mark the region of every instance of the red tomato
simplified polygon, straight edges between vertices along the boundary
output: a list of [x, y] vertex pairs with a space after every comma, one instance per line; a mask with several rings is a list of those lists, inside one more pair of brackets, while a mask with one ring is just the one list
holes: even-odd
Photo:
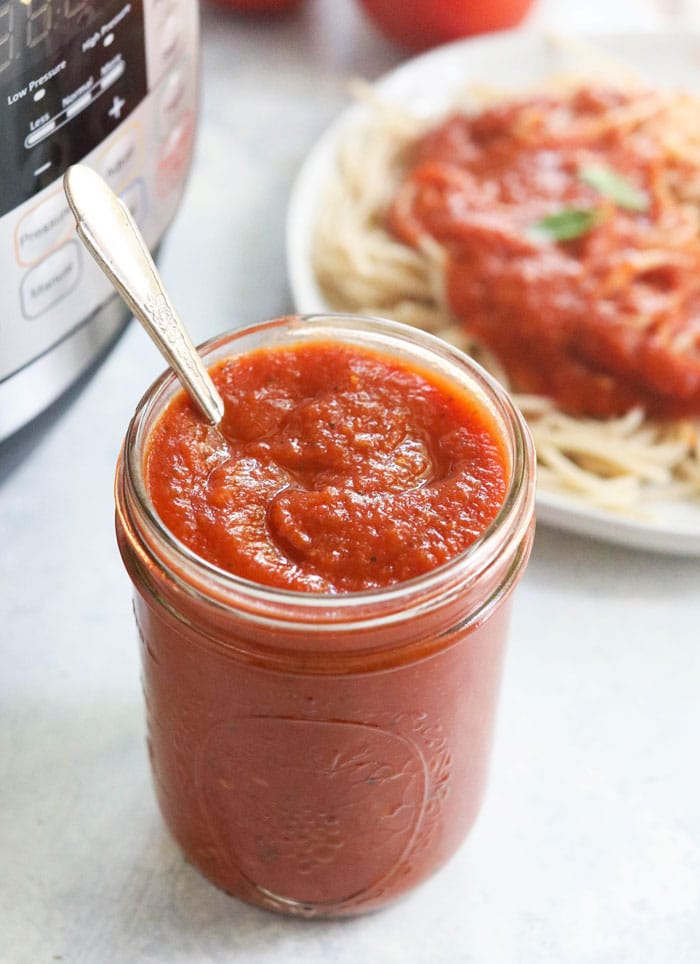
[[385, 34], [397, 43], [414, 50], [421, 50], [473, 34], [512, 27], [519, 23], [532, 5], [533, 0], [397, 0], [360, 0], [368, 15]]
[[265, 15], [289, 12], [300, 6], [303, 0], [210, 0], [210, 2], [222, 7], [226, 7], [238, 13], [251, 14], [258, 14]]

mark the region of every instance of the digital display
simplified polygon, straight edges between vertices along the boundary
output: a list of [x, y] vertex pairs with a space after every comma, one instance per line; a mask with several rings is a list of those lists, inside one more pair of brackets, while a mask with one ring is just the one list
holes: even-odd
[[69, 165], [82, 159], [122, 122], [147, 94], [143, 6], [142, 0], [0, 0], [0, 170], [0, 217], [57, 179]]
[[95, 9], [103, 5], [87, 0], [4, 0], [0, 0], [0, 77], [3, 82], [15, 71], [20, 71], [30, 60], [34, 61], [59, 50], [76, 30], [82, 30], [94, 15]]

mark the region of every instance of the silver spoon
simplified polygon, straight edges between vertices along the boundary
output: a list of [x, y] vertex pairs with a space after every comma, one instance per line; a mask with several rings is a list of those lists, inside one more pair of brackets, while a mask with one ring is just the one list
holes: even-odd
[[170, 299], [167, 294], [145, 241], [125, 204], [115, 195], [104, 180], [87, 165], [77, 164], [68, 168], [63, 179], [64, 191], [77, 223], [77, 233], [92, 256], [132, 310], [176, 374], [184, 388], [207, 419], [217, 426], [224, 415], [224, 404]]

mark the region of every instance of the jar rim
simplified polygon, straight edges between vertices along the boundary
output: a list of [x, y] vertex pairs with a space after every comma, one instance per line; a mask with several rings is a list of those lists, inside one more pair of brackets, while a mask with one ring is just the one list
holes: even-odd
[[[359, 609], [405, 614], [405, 604], [430, 599], [455, 582], [465, 587], [492, 564], [506, 544], [520, 544], [530, 526], [534, 500], [534, 446], [524, 419], [501, 385], [474, 360], [442, 339], [417, 328], [383, 318], [336, 312], [288, 315], [215, 335], [197, 347], [205, 362], [234, 353], [237, 341], [252, 337], [265, 337], [269, 344], [294, 344], [305, 338], [345, 341], [340, 333], [366, 338], [365, 344], [388, 355], [400, 344], [407, 354], [420, 350], [419, 363], [437, 362], [451, 373], [453, 380], [479, 397], [502, 432], [510, 461], [507, 492], [494, 519], [469, 547], [443, 564], [423, 574], [386, 587], [342, 593], [311, 592], [267, 586], [233, 574], [204, 559], [179, 540], [161, 521], [149, 496], [143, 472], [144, 455], [153, 425], [179, 387], [175, 373], [169, 369], [156, 379], [140, 399], [127, 430], [117, 476], [123, 475], [129, 508], [136, 509], [131, 521], [148, 532], [148, 552], [184, 588], [199, 590], [198, 595], [219, 603], [228, 598], [280, 612], [290, 608], [312, 614], [335, 614], [334, 619], [348, 620]], [[294, 339], [285, 339], [285, 333], [293, 333]]]

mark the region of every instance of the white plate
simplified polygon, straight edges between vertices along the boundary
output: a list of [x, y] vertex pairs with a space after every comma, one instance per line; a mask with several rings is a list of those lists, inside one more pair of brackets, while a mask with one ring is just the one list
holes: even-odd
[[[535, 33], [513, 32], [460, 42], [443, 47], [408, 61], [375, 84], [382, 95], [424, 116], [441, 113], [471, 81], [513, 89], [585, 66], [572, 53], [572, 47]], [[655, 502], [648, 505], [650, 521], [629, 518], [585, 506], [571, 497], [539, 492], [537, 498], [539, 520], [567, 530], [627, 546], [680, 555], [700, 556], [700, 503], [680, 502]], [[323, 186], [333, 174], [336, 149], [347, 128], [361, 121], [366, 108], [356, 105], [346, 110], [328, 129], [309, 154], [294, 184], [287, 217], [287, 265], [294, 301], [298, 312], [309, 312], [329, 310], [314, 277], [311, 258], [312, 236]], [[593, 52], [627, 64], [648, 81], [657, 85], [700, 91], [700, 36], [693, 34], [660, 36], [656, 33], [619, 33], [586, 38], [585, 42]]]

